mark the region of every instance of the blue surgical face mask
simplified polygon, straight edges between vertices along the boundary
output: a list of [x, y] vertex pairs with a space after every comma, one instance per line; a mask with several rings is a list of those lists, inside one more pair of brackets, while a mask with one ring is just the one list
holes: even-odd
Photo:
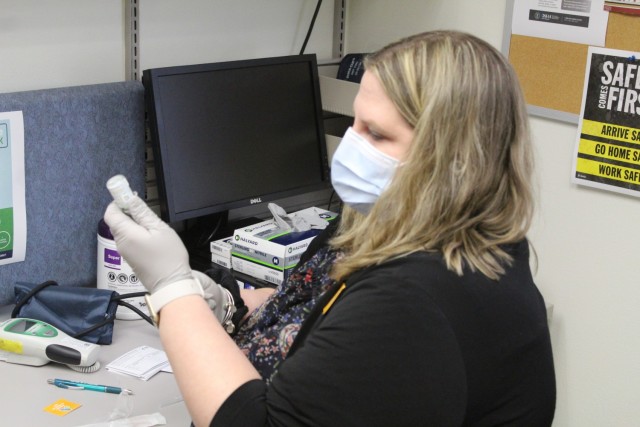
[[340, 143], [333, 156], [331, 168], [331, 178], [334, 189], [344, 203], [364, 214], [368, 213], [372, 206], [390, 182], [399, 163], [397, 159], [393, 158], [378, 150], [363, 137], [349, 127]]

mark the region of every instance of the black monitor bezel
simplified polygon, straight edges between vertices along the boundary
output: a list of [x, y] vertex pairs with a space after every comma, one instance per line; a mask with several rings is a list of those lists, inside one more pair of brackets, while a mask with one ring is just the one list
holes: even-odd
[[[161, 216], [163, 220], [170, 223], [226, 213], [231, 210], [262, 204], [280, 199], [330, 188], [330, 176], [323, 121], [323, 114], [316, 55], [312, 54], [258, 58], [201, 64], [156, 68], [144, 70], [142, 81], [145, 91], [145, 101], [150, 139], [156, 175]], [[212, 205], [198, 209], [181, 212], [176, 212], [173, 194], [167, 190], [167, 184], [172, 178], [168, 166], [167, 145], [163, 135], [164, 117], [162, 113], [162, 101], [158, 95], [157, 81], [164, 76], [255, 67], [301, 62], [308, 64], [311, 78], [316, 120], [317, 147], [321, 168], [320, 174], [321, 180], [316, 183], [285, 190], [275, 190], [268, 193]]]

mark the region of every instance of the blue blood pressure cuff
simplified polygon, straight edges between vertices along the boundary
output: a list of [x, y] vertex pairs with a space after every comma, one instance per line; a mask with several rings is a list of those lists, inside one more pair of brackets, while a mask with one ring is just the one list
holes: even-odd
[[136, 312], [149, 323], [153, 323], [144, 313], [122, 300], [127, 298], [143, 296], [144, 292], [120, 295], [116, 292], [104, 289], [69, 286], [60, 286], [54, 281], [48, 281], [38, 284], [19, 282], [15, 284], [15, 306], [10, 317], [28, 318], [43, 321], [52, 325], [73, 337], [84, 341], [96, 344], [111, 344], [116, 311], [119, 305], [126, 306]]

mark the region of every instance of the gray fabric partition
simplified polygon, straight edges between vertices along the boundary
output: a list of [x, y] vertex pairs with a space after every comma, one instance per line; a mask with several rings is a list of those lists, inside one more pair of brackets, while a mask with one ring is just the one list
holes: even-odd
[[118, 173], [126, 175], [134, 190], [144, 192], [145, 172], [144, 92], [141, 82], [118, 82], [104, 84], [0, 94], [0, 111], [22, 111], [24, 116], [27, 231], [26, 258], [24, 262], [0, 265], [0, 305], [13, 303], [13, 286], [16, 281], [39, 282], [56, 279], [60, 285], [81, 286], [96, 286], [97, 226], [110, 199], [105, 183], [108, 178]]

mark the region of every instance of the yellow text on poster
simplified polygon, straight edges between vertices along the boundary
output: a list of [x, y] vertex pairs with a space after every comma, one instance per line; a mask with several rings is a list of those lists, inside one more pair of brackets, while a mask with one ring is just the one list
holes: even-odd
[[588, 120], [583, 120], [582, 133], [588, 135], [607, 138], [613, 140], [636, 144], [640, 145], [640, 129], [633, 128]]
[[637, 185], [640, 184], [640, 170], [609, 164], [583, 158], [577, 158], [576, 172], [588, 174]]
[[640, 165], [640, 146], [638, 149], [625, 147], [601, 142], [584, 139], [580, 139], [579, 153], [614, 160], [622, 161], [635, 164]]

